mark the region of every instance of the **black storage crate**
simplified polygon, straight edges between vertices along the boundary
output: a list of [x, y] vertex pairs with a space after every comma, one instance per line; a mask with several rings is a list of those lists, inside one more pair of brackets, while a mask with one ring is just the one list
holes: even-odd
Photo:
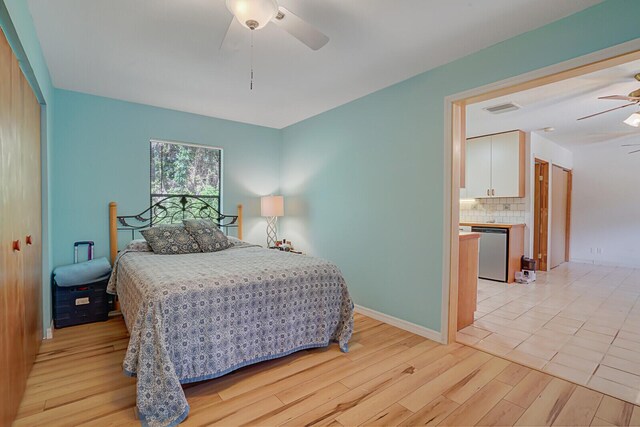
[[110, 300], [109, 296], [106, 292], [109, 276], [103, 280], [83, 285], [65, 287], [61, 287], [56, 284], [54, 279], [53, 293], [54, 303], [54, 324], [56, 328], [60, 328], [87, 323], [107, 320], [110, 309]]

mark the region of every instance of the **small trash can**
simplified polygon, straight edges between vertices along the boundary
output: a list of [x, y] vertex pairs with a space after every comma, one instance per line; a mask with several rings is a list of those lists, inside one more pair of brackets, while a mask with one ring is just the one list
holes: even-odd
[[[74, 243], [75, 251], [74, 264], [57, 267], [53, 272], [53, 308], [55, 328], [60, 328], [87, 323], [107, 320], [110, 308], [110, 302], [106, 290], [111, 273], [111, 265], [106, 258], [93, 259], [93, 249], [94, 243], [90, 241], [84, 241]], [[89, 249], [89, 260], [78, 264], [78, 246], [88, 245]]]

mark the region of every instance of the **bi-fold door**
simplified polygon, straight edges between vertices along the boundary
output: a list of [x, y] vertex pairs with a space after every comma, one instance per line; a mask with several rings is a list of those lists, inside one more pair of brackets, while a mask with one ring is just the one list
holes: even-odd
[[41, 307], [42, 303], [41, 246], [41, 180], [40, 157], [40, 106], [20, 67], [3, 33], [0, 30], [0, 374], [0, 426], [10, 425], [15, 417], [26, 385], [26, 381], [42, 338]]

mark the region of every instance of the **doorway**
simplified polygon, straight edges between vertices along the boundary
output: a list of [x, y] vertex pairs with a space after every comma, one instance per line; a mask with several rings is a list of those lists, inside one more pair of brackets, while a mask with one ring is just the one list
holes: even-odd
[[[445, 110], [447, 123], [445, 140], [446, 148], [446, 162], [451, 175], [447, 175], [445, 216], [447, 230], [444, 241], [445, 255], [444, 263], [446, 272], [443, 276], [442, 311], [442, 323], [444, 327], [442, 338], [443, 342], [456, 342], [458, 302], [460, 210], [460, 182], [465, 179], [463, 161], [466, 137], [466, 109], [469, 105], [566, 80], [634, 61], [640, 60], [640, 42], [634, 41], [536, 71], [514, 78], [445, 98]], [[565, 254], [569, 246], [565, 245]]]
[[549, 237], [549, 242], [551, 255], [550, 262], [550, 268], [552, 269], [557, 267], [564, 263], [569, 261], [570, 239], [571, 177], [571, 171], [553, 164], [552, 171], [551, 212], [551, 229]]
[[534, 187], [534, 222], [533, 245], [533, 252], [534, 256], [537, 260], [539, 270], [547, 271], [548, 243], [548, 231], [549, 199], [549, 163], [543, 160], [535, 158]]

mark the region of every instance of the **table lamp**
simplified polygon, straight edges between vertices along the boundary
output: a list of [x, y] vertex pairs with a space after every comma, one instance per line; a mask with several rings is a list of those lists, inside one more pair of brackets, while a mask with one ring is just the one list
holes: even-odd
[[271, 195], [261, 197], [261, 216], [266, 217], [267, 219], [267, 247], [274, 247], [277, 240], [277, 218], [284, 215], [284, 205], [283, 196], [275, 196]]

